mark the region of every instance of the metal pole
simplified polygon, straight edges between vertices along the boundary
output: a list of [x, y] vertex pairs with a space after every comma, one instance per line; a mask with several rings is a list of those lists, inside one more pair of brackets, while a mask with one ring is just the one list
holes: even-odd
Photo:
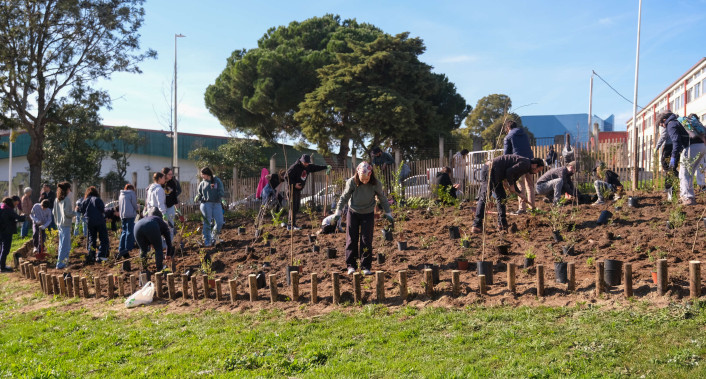
[[639, 60], [640, 44], [641, 9], [642, 0], [639, 0], [638, 11], [637, 45], [636, 50], [635, 78], [634, 83], [633, 111], [632, 124], [634, 130], [633, 137], [633, 161], [632, 184], [632, 190], [637, 190], [638, 184], [638, 139], [637, 135], [638, 131], [637, 124], [637, 109], [638, 87]]
[[[589, 100], [589, 104], [588, 123], [588, 127], [589, 137], [592, 133], [592, 104], [593, 82], [593, 71], [590, 78]], [[596, 135], [594, 136], [595, 140], [596, 145], [598, 136]], [[590, 143], [589, 145], [589, 151], [590, 149]]]
[[174, 59], [174, 110], [173, 131], [172, 135], [173, 139], [173, 156], [172, 165], [174, 173], [174, 177], [178, 180], [179, 179], [178, 156], [178, 136], [177, 125], [178, 121], [177, 112], [177, 49], [177, 38], [186, 37], [181, 34], [175, 34], [174, 39], [175, 50]]
[[8, 179], [8, 197], [12, 197], [12, 177], [13, 157], [13, 147], [12, 149], [14, 136], [13, 135], [14, 132], [11, 129], [9, 137], [9, 158]]

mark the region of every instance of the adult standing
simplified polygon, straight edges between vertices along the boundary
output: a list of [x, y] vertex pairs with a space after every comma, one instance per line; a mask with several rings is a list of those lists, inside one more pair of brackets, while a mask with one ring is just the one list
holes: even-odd
[[392, 155], [388, 153], [383, 151], [380, 147], [376, 147], [371, 150], [372, 161], [372, 165], [380, 168], [383, 177], [385, 184], [389, 187], [388, 191], [394, 183], [392, 183], [391, 171], [397, 168], [395, 166], [395, 161]]
[[170, 227], [173, 229], [175, 225], [176, 207], [175, 207], [179, 202], [178, 197], [182, 191], [179, 181], [174, 177], [174, 173], [172, 169], [168, 167], [163, 167], [162, 172], [165, 176], [164, 190], [165, 194], [166, 217]]
[[[518, 126], [514, 120], [506, 120], [503, 125], [504, 129], [507, 134], [504, 140], [504, 154], [508, 155], [512, 154], [531, 159], [535, 158], [532, 152], [528, 135], [525, 133], [524, 128]], [[512, 214], [521, 214], [526, 213], [527, 207], [533, 210], [534, 206], [535, 190], [533, 174], [525, 173], [518, 181], [520, 193], [526, 194], [527, 197], [519, 196], [519, 209]]]
[[524, 196], [515, 188], [515, 183], [524, 175], [538, 173], [544, 165], [544, 160], [537, 158], [531, 159], [516, 155], [503, 155], [492, 160], [492, 162], [486, 163], [481, 170], [482, 177], [478, 194], [474, 224], [471, 230], [474, 233], [481, 233], [485, 212], [485, 207], [488, 195], [488, 191], [491, 191], [494, 195], [498, 213], [498, 227], [502, 230], [506, 230], [508, 226], [506, 218], [506, 211], [505, 200], [507, 196], [505, 188], [521, 197]]
[[171, 233], [167, 224], [162, 218], [158, 210], [152, 209], [147, 216], [139, 220], [135, 225], [134, 229], [136, 241], [140, 249], [142, 261], [146, 263], [150, 246], [155, 250], [155, 257], [156, 271], [162, 271], [163, 267], [164, 254], [162, 237], [166, 241], [167, 257], [173, 256], [174, 250], [172, 243]]
[[58, 227], [59, 236], [58, 255], [56, 269], [61, 269], [65, 268], [68, 262], [71, 245], [71, 234], [72, 220], [77, 213], [73, 209], [73, 203], [68, 196], [71, 191], [71, 184], [67, 182], [62, 182], [57, 185], [58, 191], [57, 198], [53, 210], [54, 221]]
[[33, 224], [33, 238], [34, 252], [36, 253], [39, 249], [44, 247], [44, 243], [46, 236], [45, 230], [52, 224], [52, 213], [49, 207], [49, 200], [45, 199], [34, 205], [30, 214]]
[[326, 170], [327, 175], [330, 173], [331, 167], [330, 165], [326, 166], [313, 164], [309, 155], [303, 154], [295, 163], [291, 165], [287, 171], [287, 178], [289, 187], [287, 190], [292, 192], [290, 216], [290, 222], [286, 229], [292, 228], [295, 230], [300, 230], [296, 223], [296, 217], [300, 207], [301, 193], [303, 188], [310, 173]]
[[[94, 186], [89, 186], [86, 191], [84, 198], [79, 207], [79, 212], [86, 217], [88, 229], [88, 240], [87, 247], [88, 253], [87, 262], [91, 263], [94, 261], [107, 261], [109, 252], [109, 243], [108, 234], [104, 212], [105, 212], [105, 205], [99, 195], [98, 189]], [[98, 246], [98, 239], [100, 239], [100, 246]]]
[[696, 205], [693, 183], [694, 172], [706, 154], [706, 146], [702, 138], [690, 135], [679, 121], [677, 115], [668, 110], [661, 113], [658, 117], [658, 124], [662, 124], [666, 125], [667, 133], [672, 143], [673, 147], [670, 159], [669, 170], [674, 171], [678, 161], [679, 163], [680, 201], [684, 205]]
[[134, 186], [128, 183], [120, 193], [118, 201], [121, 224], [121, 233], [118, 252], [119, 252], [118, 258], [129, 258], [129, 251], [133, 249], [135, 241], [134, 232], [135, 221], [138, 211], [137, 197], [134, 191]]
[[[356, 174], [351, 178], [347, 180], [344, 192], [339, 200], [334, 214], [336, 223], [340, 218], [342, 210], [347, 204], [349, 208], [346, 220], [346, 263], [348, 267], [348, 274], [352, 274], [357, 270], [359, 257], [364, 275], [371, 275], [373, 251], [374, 213], [376, 198], [383, 208], [385, 217], [389, 222], [393, 223], [392, 214], [381, 184], [376, 178], [373, 172], [373, 167], [367, 162], [361, 162], [356, 169]], [[359, 239], [362, 245], [359, 247]]]
[[25, 220], [25, 216], [19, 216], [14, 210], [14, 202], [11, 198], [5, 197], [0, 204], [0, 272], [12, 272], [13, 269], [6, 267], [6, 261], [11, 249], [12, 237], [17, 231], [16, 222]]
[[21, 228], [21, 238], [26, 238], [28, 234], [32, 222], [29, 216], [34, 204], [32, 200], [32, 190], [29, 186], [24, 189], [24, 194], [21, 200], [21, 209], [22, 213], [25, 217], [24, 221]]
[[[203, 167], [200, 172], [202, 179], [197, 188], [197, 194], [195, 200], [200, 203], [200, 208], [203, 218], [203, 229], [204, 245], [207, 247], [220, 243], [220, 239], [219, 234], [223, 225], [223, 208], [221, 204], [224, 194], [223, 182], [213, 174], [212, 170], [208, 167]], [[215, 222], [215, 225], [211, 225]]]
[[148, 188], [146, 197], [144, 215], [146, 215], [152, 211], [152, 209], [158, 209], [163, 216], [165, 215], [167, 210], [166, 203], [166, 195], [163, 187], [166, 180], [165, 175], [161, 172], [157, 172], [153, 174], [153, 183]]
[[[50, 211], [54, 209], [54, 205], [56, 198], [56, 192], [52, 191], [51, 187], [49, 183], [44, 183], [42, 188], [42, 192], [40, 192], [39, 202], [41, 203], [44, 199], [49, 201], [49, 207]], [[57, 229], [52, 216], [52, 221], [48, 229]]]

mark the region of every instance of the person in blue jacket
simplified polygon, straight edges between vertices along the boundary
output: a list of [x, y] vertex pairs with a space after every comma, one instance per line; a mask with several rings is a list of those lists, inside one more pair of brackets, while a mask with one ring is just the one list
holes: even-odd
[[695, 136], [690, 136], [684, 127], [678, 120], [678, 116], [668, 110], [659, 114], [657, 120], [659, 125], [666, 125], [667, 133], [671, 141], [673, 146], [669, 164], [669, 171], [673, 171], [675, 167], [679, 164], [680, 200], [683, 205], [696, 205], [693, 182], [694, 173], [706, 154], [706, 146], [702, 138]]
[[[504, 140], [504, 155], [508, 155], [512, 154], [531, 159], [535, 158], [530, 146], [529, 137], [523, 128], [517, 124], [514, 120], [506, 120], [503, 125], [504, 129], [507, 134]], [[512, 214], [521, 214], [526, 212], [529, 205], [530, 210], [534, 208], [535, 193], [534, 174], [528, 173], [519, 178], [517, 182], [520, 193], [526, 194], [526, 198], [529, 202], [529, 204], [521, 197], [519, 197], [519, 209]]]
[[[98, 189], [94, 186], [87, 187], [83, 201], [79, 205], [78, 211], [86, 217], [88, 229], [88, 236], [87, 251], [88, 249], [87, 263], [92, 263], [95, 261], [107, 261], [109, 252], [109, 241], [108, 234], [104, 212], [105, 212], [105, 205], [99, 195]], [[98, 246], [98, 238], [100, 241], [100, 246]]]
[[150, 247], [155, 250], [155, 257], [156, 271], [163, 271], [163, 265], [164, 255], [162, 237], [166, 243], [168, 257], [172, 257], [174, 253], [174, 249], [172, 243], [171, 233], [169, 227], [158, 209], [154, 208], [149, 211], [148, 216], [141, 219], [135, 224], [134, 231], [136, 242], [140, 249], [143, 266], [144, 267], [147, 260]]

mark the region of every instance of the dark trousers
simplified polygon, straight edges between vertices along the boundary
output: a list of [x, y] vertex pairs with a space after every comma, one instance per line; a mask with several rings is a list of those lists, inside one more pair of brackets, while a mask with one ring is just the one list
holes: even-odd
[[32, 238], [33, 242], [33, 247], [39, 249], [40, 249], [40, 243], [42, 248], [46, 237], [46, 233], [44, 229], [41, 229], [39, 224], [33, 223], [32, 230], [33, 230], [33, 234]]
[[358, 268], [357, 262], [360, 257], [361, 265], [364, 269], [370, 269], [372, 264], [373, 248], [374, 213], [360, 214], [349, 210], [346, 218], [347, 228], [347, 234], [345, 250], [346, 256], [346, 263], [348, 267]]
[[678, 165], [679, 161], [677, 158], [677, 164], [672, 171], [669, 170], [669, 166], [673, 145], [669, 144], [663, 147], [661, 155], [661, 164], [666, 176], [664, 186], [666, 191], [673, 187], [673, 183], [678, 181]]
[[[6, 261], [10, 251], [12, 242], [12, 234], [8, 233], [2, 233], [0, 236], [0, 268], [6, 268]], [[17, 259], [14, 260], [17, 261]]]
[[292, 205], [291, 214], [290, 225], [294, 226], [295, 224], [296, 226], [296, 217], [298, 212], [300, 208], [301, 194], [301, 190], [294, 189], [292, 192]]
[[498, 224], [504, 228], [507, 227], [506, 210], [506, 200], [507, 196], [501, 181], [495, 180], [491, 176], [489, 184], [488, 182], [488, 166], [484, 166], [481, 172], [482, 180], [480, 184], [480, 188], [478, 194], [474, 224], [475, 227], [481, 228], [485, 214], [486, 199], [489, 189], [495, 198], [498, 214]]
[[[89, 251], [89, 255], [93, 255], [96, 250], [98, 250], [98, 254], [97, 257], [108, 258], [109, 246], [109, 241], [107, 228], [105, 223], [102, 223], [98, 225], [88, 225], [88, 237], [87, 250]], [[100, 241], [100, 246], [98, 246], [98, 241]]]
[[150, 245], [155, 251], [155, 262], [157, 271], [161, 271], [163, 267], [163, 252], [161, 231], [157, 222], [150, 221], [145, 223], [138, 223], [135, 227], [134, 232], [136, 241], [141, 253], [141, 258], [145, 261], [150, 248]]

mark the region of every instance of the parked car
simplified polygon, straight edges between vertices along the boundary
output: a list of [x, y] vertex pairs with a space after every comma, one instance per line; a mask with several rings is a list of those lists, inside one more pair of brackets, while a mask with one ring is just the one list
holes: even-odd
[[340, 198], [341, 194], [336, 185], [328, 185], [328, 196], [326, 193], [326, 186], [317, 192], [313, 195], [308, 196], [301, 198], [301, 206], [306, 206], [323, 205], [325, 200], [328, 205], [330, 205], [336, 202]]
[[429, 178], [425, 175], [416, 175], [408, 178], [403, 181], [402, 184], [404, 191], [405, 197], [418, 197], [427, 198], [431, 197], [431, 192], [429, 184]]
[[246, 209], [256, 209], [260, 207], [261, 203], [261, 199], [256, 198], [255, 194], [252, 194], [244, 198], [236, 201], [229, 204], [228, 208], [229, 210]]

